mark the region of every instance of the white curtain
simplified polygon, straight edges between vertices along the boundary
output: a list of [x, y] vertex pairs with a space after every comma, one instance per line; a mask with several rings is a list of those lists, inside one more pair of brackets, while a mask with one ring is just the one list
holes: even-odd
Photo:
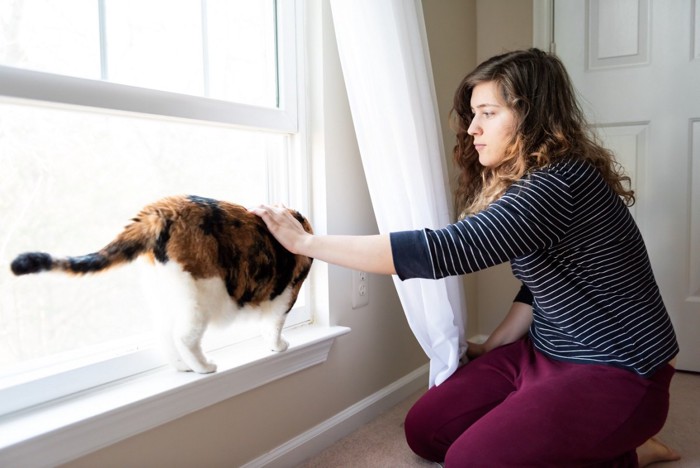
[[[339, 53], [365, 173], [380, 232], [442, 227], [450, 223], [449, 194], [439, 120], [420, 0], [330, 0]], [[440, 384], [455, 371], [464, 343], [463, 316], [465, 309], [460, 278], [455, 277], [442, 280], [409, 280], [402, 282], [395, 276], [394, 281], [410, 327], [430, 360], [430, 386]]]

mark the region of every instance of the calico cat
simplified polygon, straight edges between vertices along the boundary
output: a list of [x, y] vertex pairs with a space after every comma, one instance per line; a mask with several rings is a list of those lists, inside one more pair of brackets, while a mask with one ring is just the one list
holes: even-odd
[[[263, 334], [273, 351], [283, 352], [289, 345], [280, 334], [287, 314], [294, 304], [312, 263], [311, 258], [290, 253], [273, 238], [260, 218], [243, 207], [232, 203], [194, 196], [176, 196], [166, 198], [146, 206], [116, 238], [100, 251], [83, 256], [58, 258], [42, 252], [23, 253], [12, 262], [11, 269], [16, 276], [53, 270], [77, 275], [100, 272], [143, 256], [159, 270], [155, 276], [164, 288], [153, 293], [171, 296], [166, 314], [169, 320], [163, 321], [161, 333], [165, 355], [178, 370], [208, 373], [216, 371], [216, 365], [205, 356], [201, 347], [201, 340], [209, 323], [227, 323], [237, 316], [248, 312], [258, 316], [265, 324]], [[290, 210], [308, 232], [313, 232], [309, 222], [298, 212]]]

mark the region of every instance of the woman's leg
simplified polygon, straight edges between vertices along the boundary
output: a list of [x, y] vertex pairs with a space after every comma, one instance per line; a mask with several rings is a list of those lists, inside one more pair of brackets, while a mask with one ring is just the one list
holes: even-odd
[[502, 402], [517, 386], [523, 363], [528, 361], [532, 356], [532, 351], [523, 339], [492, 351], [458, 369], [453, 375], [440, 385], [432, 388], [417, 401], [407, 414], [405, 428], [407, 442], [414, 452], [424, 458], [434, 461], [443, 461], [448, 449], [456, 439], [475, 422]]
[[446, 455], [446, 467], [477, 466], [636, 466], [637, 460], [634, 449], [662, 428], [668, 409], [668, 389], [673, 370], [670, 366], [665, 367], [650, 379], [644, 379], [628, 371], [607, 366], [556, 362], [536, 352], [537, 357], [534, 366], [524, 374], [520, 387], [466, 430], [451, 446]]

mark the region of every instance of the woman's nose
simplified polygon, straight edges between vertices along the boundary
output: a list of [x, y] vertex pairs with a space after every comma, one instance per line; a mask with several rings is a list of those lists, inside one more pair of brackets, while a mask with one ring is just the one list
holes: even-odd
[[471, 121], [467, 131], [468, 134], [473, 136], [481, 132], [481, 128], [477, 121], [476, 117]]

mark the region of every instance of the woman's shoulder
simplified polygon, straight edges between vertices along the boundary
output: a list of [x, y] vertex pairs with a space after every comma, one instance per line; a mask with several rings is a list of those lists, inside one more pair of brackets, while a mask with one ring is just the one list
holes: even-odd
[[531, 194], [535, 196], [555, 196], [564, 199], [572, 193], [577, 192], [576, 188], [600, 177], [599, 171], [589, 162], [573, 158], [562, 158], [547, 165], [529, 170], [522, 178], [511, 185], [504, 195], [516, 195], [521, 196]]
[[578, 174], [578, 173], [595, 171], [594, 166], [588, 161], [571, 157], [564, 157], [556, 160], [545, 166], [533, 170], [532, 173], [547, 173], [567, 175], [568, 174]]
[[524, 179], [528, 180], [547, 179], [557, 179], [567, 183], [575, 183], [576, 180], [585, 179], [598, 175], [599, 171], [589, 162], [584, 160], [573, 158], [562, 158], [547, 165], [530, 170], [526, 175]]

